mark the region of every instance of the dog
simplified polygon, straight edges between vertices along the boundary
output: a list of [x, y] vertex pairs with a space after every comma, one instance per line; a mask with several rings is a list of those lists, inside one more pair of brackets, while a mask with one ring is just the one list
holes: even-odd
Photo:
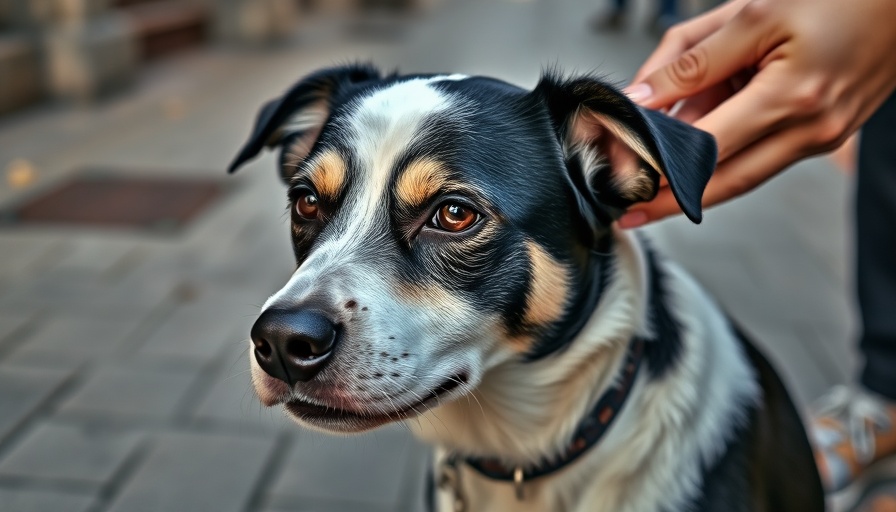
[[568, 78], [549, 70], [532, 91], [490, 78], [459, 75], [385, 75], [368, 64], [321, 69], [262, 107], [249, 138], [228, 169], [232, 172], [267, 148], [282, 148], [278, 167], [287, 186], [296, 271], [282, 289], [269, 298], [251, 329], [251, 375], [259, 400], [266, 406], [281, 405], [298, 424], [327, 432], [354, 433], [405, 420], [417, 436], [436, 445], [431, 502], [439, 511], [823, 511], [823, 489], [799, 415], [776, 373], [703, 290], [677, 266], [661, 257], [639, 235], [618, 229], [613, 222], [634, 203], [650, 200], [667, 183], [687, 218], [700, 223], [702, 192], [715, 167], [716, 149], [711, 136], [658, 112], [639, 108], [617, 90], [592, 75]]

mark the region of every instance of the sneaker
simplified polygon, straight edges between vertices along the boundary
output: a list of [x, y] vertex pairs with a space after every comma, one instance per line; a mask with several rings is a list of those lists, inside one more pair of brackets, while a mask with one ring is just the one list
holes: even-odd
[[870, 501], [866, 504], [861, 505], [861, 508], [857, 508], [855, 512], [896, 512], [896, 495], [889, 495], [885, 496], [879, 496]]
[[876, 482], [868, 487], [859, 501], [855, 505], [850, 508], [850, 512], [896, 512], [896, 479], [891, 479]]
[[896, 453], [896, 403], [865, 391], [839, 386], [834, 388], [821, 398], [812, 409], [810, 429], [818, 467], [827, 493], [835, 493], [846, 488], [871, 466], [880, 460]]

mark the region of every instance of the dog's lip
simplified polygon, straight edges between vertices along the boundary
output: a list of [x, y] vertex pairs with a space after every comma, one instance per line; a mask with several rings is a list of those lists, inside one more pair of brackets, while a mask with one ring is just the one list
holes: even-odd
[[338, 407], [322, 405], [299, 399], [291, 399], [284, 403], [285, 409], [298, 418], [315, 423], [350, 423], [368, 428], [395, 421], [403, 420], [422, 413], [426, 405], [450, 393], [468, 382], [468, 375], [465, 371], [445, 380], [442, 384], [431, 391], [423, 398], [405, 406], [389, 410], [377, 412], [361, 412], [344, 409]]

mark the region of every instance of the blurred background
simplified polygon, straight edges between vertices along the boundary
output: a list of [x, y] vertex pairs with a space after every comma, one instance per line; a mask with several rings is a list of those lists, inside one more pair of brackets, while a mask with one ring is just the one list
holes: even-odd
[[[408, 72], [451, 72], [489, 75], [526, 86], [534, 85], [542, 68], [557, 65], [568, 72], [598, 72], [621, 86], [628, 81], [669, 23], [710, 7], [696, 0], [669, 8], [669, 0], [628, 0], [628, 5], [587, 0], [0, 0], [0, 512], [107, 512], [162, 511], [271, 512], [302, 511], [419, 511], [426, 450], [397, 425], [362, 437], [338, 438], [304, 431], [284, 420], [279, 411], [260, 408], [249, 386], [246, 338], [258, 308], [289, 276], [293, 266], [283, 192], [270, 154], [228, 178], [223, 170], [247, 134], [259, 106], [313, 69], [357, 59]], [[677, 218], [646, 229], [658, 246], [693, 272], [768, 352], [802, 405], [852, 374], [854, 317], [849, 267], [851, 178], [819, 159], [806, 162], [744, 199], [709, 211], [699, 227]]]

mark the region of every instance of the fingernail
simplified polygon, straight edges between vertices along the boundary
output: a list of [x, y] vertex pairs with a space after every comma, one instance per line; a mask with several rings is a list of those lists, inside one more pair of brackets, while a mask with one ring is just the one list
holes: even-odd
[[625, 214], [618, 219], [618, 226], [623, 229], [630, 229], [639, 227], [647, 223], [648, 219], [647, 214], [641, 211], [633, 211]]
[[652, 88], [648, 83], [641, 83], [635, 84], [628, 87], [624, 90], [625, 94], [634, 102], [640, 102], [649, 98], [654, 93]]

